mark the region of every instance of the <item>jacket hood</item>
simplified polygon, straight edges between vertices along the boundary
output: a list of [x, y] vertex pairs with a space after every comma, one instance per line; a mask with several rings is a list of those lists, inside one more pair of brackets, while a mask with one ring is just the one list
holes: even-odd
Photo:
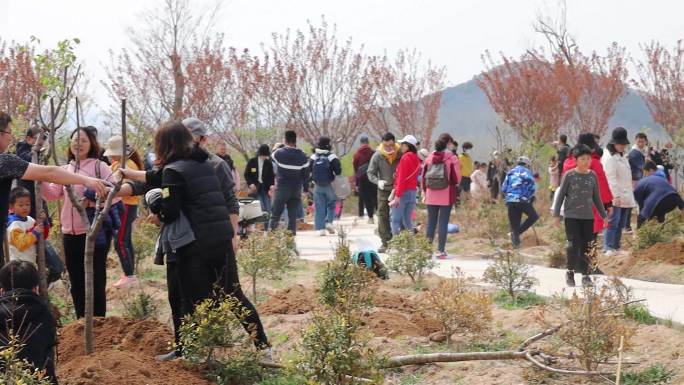
[[434, 151], [431, 155], [431, 163], [433, 164], [437, 164], [447, 162], [447, 161], [455, 156], [451, 151]]
[[315, 154], [319, 155], [323, 155], [330, 154], [330, 150], [317, 148], [315, 150]]
[[[28, 325], [29, 322], [35, 321], [42, 321], [46, 318], [44, 313], [47, 308], [43, 299], [31, 290], [25, 289], [16, 289], [5, 293], [0, 298], [0, 315], [6, 319], [13, 319]], [[33, 327], [38, 326], [33, 322]], [[13, 325], [18, 328], [21, 325]]]

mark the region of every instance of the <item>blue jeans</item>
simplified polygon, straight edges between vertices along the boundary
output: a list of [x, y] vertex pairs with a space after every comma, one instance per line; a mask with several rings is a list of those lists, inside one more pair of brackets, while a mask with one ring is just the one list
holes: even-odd
[[629, 219], [629, 214], [632, 209], [626, 208], [614, 207], [612, 215], [608, 219], [608, 226], [604, 232], [604, 251], [613, 250], [620, 250], [622, 231]]
[[398, 207], [391, 207], [391, 224], [392, 234], [396, 235], [400, 233], [402, 229], [409, 231], [413, 231], [412, 215], [416, 205], [416, 198], [417, 190], [405, 190], [400, 199]]
[[314, 189], [314, 199], [315, 211], [314, 215], [315, 229], [320, 230], [325, 229], [326, 224], [332, 224], [334, 219], [335, 209], [337, 197], [331, 185], [326, 186], [316, 186]]
[[433, 242], [436, 230], [438, 230], [438, 252], [445, 252], [445, 247], [447, 239], [448, 226], [452, 205], [427, 205], [427, 211], [428, 215], [427, 222], [427, 238], [431, 243]]
[[271, 209], [271, 200], [268, 193], [268, 189], [264, 191], [260, 191], [258, 194], [258, 199], [260, 202], [262, 211], [270, 213]]

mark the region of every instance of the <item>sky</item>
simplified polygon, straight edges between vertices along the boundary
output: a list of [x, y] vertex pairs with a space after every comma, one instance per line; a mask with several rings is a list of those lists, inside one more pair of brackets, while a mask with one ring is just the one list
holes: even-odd
[[[557, 1], [527, 0], [301, 0], [231, 0], [223, 2], [215, 27], [217, 31], [225, 33], [228, 45], [259, 51], [260, 43], [269, 41], [272, 33], [306, 28], [308, 19], [317, 23], [323, 14], [329, 23], [337, 26], [339, 38], [350, 37], [369, 54], [393, 53], [400, 49], [416, 49], [434, 64], [447, 67], [447, 85], [455, 85], [468, 80], [482, 71], [483, 67], [481, 56], [486, 49], [494, 53], [503, 52], [509, 56], [518, 56], [528, 48], [543, 46], [543, 38], [533, 31], [532, 25], [539, 11], [550, 15], [558, 11]], [[99, 105], [110, 103], [100, 83], [104, 76], [103, 65], [109, 63], [109, 51], [131, 46], [129, 30], [139, 25], [141, 12], [160, 3], [156, 0], [0, 0], [0, 39], [8, 41], [26, 42], [35, 35], [44, 47], [53, 47], [59, 39], [79, 37], [81, 41], [76, 53], [86, 64], [86, 70], [91, 79], [90, 89]], [[673, 0], [568, 0], [568, 26], [583, 51], [603, 51], [614, 40], [624, 46], [633, 58], [641, 59], [640, 45], [654, 39], [671, 46], [684, 36], [684, 29], [681, 19], [684, 9], [684, 2]], [[207, 5], [204, 0], [190, 0], [199, 8]]]

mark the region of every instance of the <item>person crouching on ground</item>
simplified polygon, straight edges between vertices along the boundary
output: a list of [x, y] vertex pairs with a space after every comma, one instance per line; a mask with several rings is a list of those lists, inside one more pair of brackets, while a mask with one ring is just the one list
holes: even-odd
[[[534, 225], [539, 217], [533, 205], [535, 199], [536, 185], [533, 174], [529, 168], [530, 162], [529, 158], [525, 156], [520, 156], [517, 161], [517, 166], [508, 172], [503, 182], [501, 190], [504, 196], [508, 212], [508, 216], [511, 232], [511, 241], [514, 248], [520, 247], [522, 234]], [[521, 224], [523, 214], [527, 215], [526, 220]]]
[[560, 226], [560, 208], [564, 204], [564, 217], [566, 237], [568, 241], [567, 254], [567, 263], [566, 284], [571, 287], [575, 286], [574, 274], [579, 271], [582, 275], [582, 285], [587, 286], [593, 284], [589, 275], [589, 259], [591, 244], [594, 239], [594, 206], [598, 211], [600, 216], [605, 220], [607, 215], [600, 196], [598, 180], [594, 172], [590, 170], [592, 158], [592, 149], [584, 144], [578, 144], [573, 150], [577, 166], [565, 173], [560, 184], [557, 198], [554, 204], [554, 215], [557, 225]]
[[684, 214], [684, 203], [678, 191], [668, 182], [667, 177], [664, 171], [659, 171], [657, 165], [652, 160], [648, 160], [644, 163], [643, 172], [643, 178], [639, 180], [634, 191], [635, 198], [640, 208], [639, 214], [637, 218], [637, 229], [641, 227], [647, 220], [656, 219], [659, 223], [663, 223], [667, 214], [677, 208]]
[[39, 278], [38, 271], [33, 263], [26, 261], [14, 260], [5, 265], [0, 271], [0, 350], [8, 345], [14, 336], [22, 346], [18, 353], [18, 358], [26, 361], [38, 370], [45, 371], [45, 375], [50, 378], [52, 384], [58, 384], [55, 371], [55, 355], [54, 348], [57, 342], [56, 333], [57, 325], [49, 310], [47, 302], [38, 295]]

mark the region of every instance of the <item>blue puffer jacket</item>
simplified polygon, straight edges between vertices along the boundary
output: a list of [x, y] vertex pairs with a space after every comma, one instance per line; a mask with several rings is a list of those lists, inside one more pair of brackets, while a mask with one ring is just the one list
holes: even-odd
[[519, 165], [508, 172], [502, 186], [502, 193], [504, 194], [506, 203], [517, 202], [533, 202], [536, 191], [536, 184], [532, 172], [527, 168], [521, 165]]

